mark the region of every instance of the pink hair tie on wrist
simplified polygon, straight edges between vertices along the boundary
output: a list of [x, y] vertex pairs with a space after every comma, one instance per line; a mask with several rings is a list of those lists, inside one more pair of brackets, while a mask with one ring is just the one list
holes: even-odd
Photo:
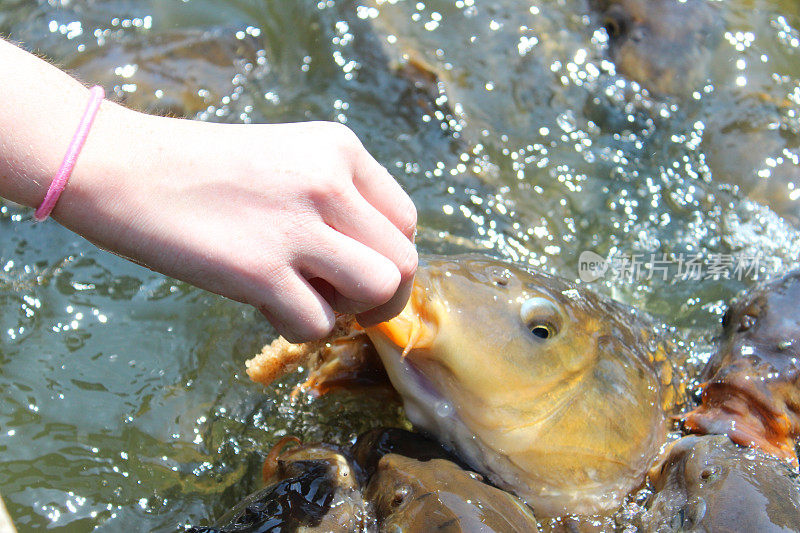
[[99, 86], [93, 86], [90, 90], [90, 98], [79, 125], [74, 135], [63, 160], [40, 206], [36, 209], [34, 216], [37, 221], [43, 221], [49, 217], [65, 187], [75, 166], [77, 159], [86, 140], [95, 117], [104, 98], [104, 89]]

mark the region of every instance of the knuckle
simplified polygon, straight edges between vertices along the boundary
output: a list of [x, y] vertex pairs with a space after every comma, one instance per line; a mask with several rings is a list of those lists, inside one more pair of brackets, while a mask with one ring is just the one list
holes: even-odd
[[336, 122], [328, 122], [326, 125], [327, 130], [325, 134], [328, 139], [341, 148], [348, 149], [361, 149], [362, 145], [357, 135], [346, 125]]
[[331, 178], [320, 184], [319, 192], [328, 198], [339, 199], [343, 199], [348, 193], [348, 185], [346, 181], [342, 179]]
[[317, 183], [315, 187], [308, 193], [315, 205], [340, 205], [346, 203], [351, 193], [351, 187], [352, 183], [349, 180], [333, 175], [326, 179]]

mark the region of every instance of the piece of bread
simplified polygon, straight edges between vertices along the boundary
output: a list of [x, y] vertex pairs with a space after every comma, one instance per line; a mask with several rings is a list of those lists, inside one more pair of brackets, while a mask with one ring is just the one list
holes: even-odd
[[300, 366], [306, 364], [315, 365], [320, 351], [338, 338], [350, 336], [357, 330], [361, 330], [353, 315], [339, 315], [332, 333], [325, 338], [318, 341], [296, 344], [289, 343], [284, 337], [279, 337], [264, 347], [260, 353], [245, 362], [246, 370], [249, 377], [255, 382], [267, 385], [294, 371]]

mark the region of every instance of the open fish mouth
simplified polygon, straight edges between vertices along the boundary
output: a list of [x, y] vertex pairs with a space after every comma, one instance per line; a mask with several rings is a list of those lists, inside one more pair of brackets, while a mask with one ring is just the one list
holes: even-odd
[[369, 335], [371, 329], [376, 331], [399, 349], [401, 349], [401, 355], [404, 359], [413, 349], [424, 349], [432, 347], [438, 331], [438, 325], [433, 315], [432, 302], [430, 298], [428, 284], [418, 276], [414, 284], [410, 298], [402, 312], [394, 318], [366, 329]]
[[443, 404], [451, 405], [450, 404], [434, 383], [417, 364], [416, 365], [412, 358], [402, 357], [397, 360], [398, 368], [403, 374], [408, 383], [412, 383], [416, 391], [416, 397], [422, 399], [436, 410], [443, 414], [451, 414], [452, 409], [447, 409]]
[[440, 308], [445, 304], [436, 297], [435, 281], [436, 272], [425, 265], [418, 272], [410, 298], [402, 312], [394, 318], [366, 329], [367, 334], [375, 345], [393, 384], [407, 401], [406, 408], [415, 409], [409, 402], [415, 404], [417, 409], [433, 412], [438, 418], [449, 417], [455, 414], [452, 404], [436, 384], [437, 379], [429, 374], [430, 366], [437, 366], [436, 359], [429, 352], [434, 348], [440, 329], [439, 322], [443, 316]]

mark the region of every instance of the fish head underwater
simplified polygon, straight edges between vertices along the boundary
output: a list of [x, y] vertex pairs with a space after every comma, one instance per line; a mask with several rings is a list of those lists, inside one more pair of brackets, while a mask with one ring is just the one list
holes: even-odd
[[723, 435], [687, 436], [673, 443], [660, 467], [654, 468], [650, 476], [655, 493], [641, 519], [643, 531], [752, 531], [767, 532], [800, 531], [800, 491], [791, 476], [789, 468], [773, 457], [738, 446]]
[[709, 77], [709, 64], [713, 57], [712, 51], [722, 39], [724, 26], [713, 4], [704, 0], [592, 0], [591, 5], [598, 13], [608, 36], [609, 52], [618, 72], [659, 94], [681, 94], [687, 90], [695, 90]]

